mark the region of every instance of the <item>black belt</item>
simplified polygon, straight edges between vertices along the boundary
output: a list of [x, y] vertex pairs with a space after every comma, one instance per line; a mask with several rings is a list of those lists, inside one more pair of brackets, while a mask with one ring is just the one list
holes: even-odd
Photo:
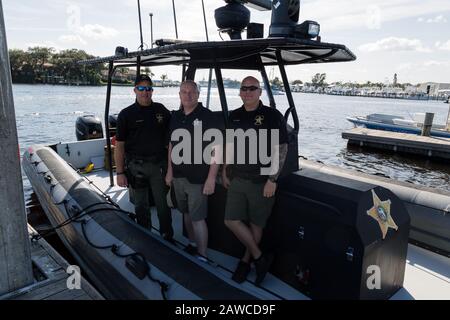
[[252, 172], [245, 172], [233, 170], [232, 175], [234, 177], [241, 178], [239, 179], [249, 180], [255, 183], [261, 183], [266, 181], [268, 177], [256, 173], [256, 174]]
[[128, 154], [127, 156], [126, 154], [126, 159], [129, 161], [135, 161], [150, 162], [155, 163], [159, 162], [164, 158], [161, 156], [157, 155], [153, 156], [149, 156], [133, 155]]

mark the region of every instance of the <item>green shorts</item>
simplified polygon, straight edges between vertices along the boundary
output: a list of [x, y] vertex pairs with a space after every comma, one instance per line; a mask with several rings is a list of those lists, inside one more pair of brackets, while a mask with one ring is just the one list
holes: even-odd
[[249, 180], [236, 177], [232, 180], [228, 189], [225, 212], [225, 220], [238, 220], [247, 221], [259, 227], [264, 228], [271, 213], [275, 201], [275, 197], [268, 198], [263, 196], [265, 182], [261, 183], [255, 183]]
[[189, 182], [186, 178], [173, 178], [173, 188], [174, 188], [177, 207], [183, 214], [189, 214], [192, 220], [193, 221], [197, 221], [204, 220], [207, 216], [208, 205], [207, 207], [208, 197], [203, 194], [203, 184], [193, 184]]

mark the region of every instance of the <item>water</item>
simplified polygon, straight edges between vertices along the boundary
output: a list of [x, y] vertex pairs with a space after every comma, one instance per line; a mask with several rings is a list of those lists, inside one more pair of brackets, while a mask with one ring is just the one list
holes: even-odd
[[[448, 110], [448, 104], [434, 101], [416, 101], [370, 98], [293, 93], [300, 121], [299, 150], [300, 155], [309, 159], [352, 169], [371, 174], [376, 174], [399, 180], [450, 191], [450, 165], [443, 163], [437, 163], [424, 159], [379, 153], [370, 153], [355, 149], [347, 149], [346, 142], [341, 136], [342, 131], [352, 128], [352, 124], [346, 120], [346, 116], [363, 115], [371, 113], [386, 113], [400, 115], [408, 119], [415, 112], [435, 112], [435, 123], [444, 123]], [[31, 144], [49, 144], [76, 140], [75, 133], [75, 122], [77, 117], [84, 114], [95, 114], [102, 119], [105, 105], [106, 87], [77, 87], [34, 85], [13, 85], [19, 141], [21, 153]], [[112, 87], [111, 113], [116, 113], [134, 101], [134, 95], [131, 87]], [[178, 88], [155, 88], [154, 100], [163, 103], [170, 109], [175, 109], [179, 106]], [[241, 102], [236, 89], [227, 89], [228, 104], [230, 110], [240, 106]], [[212, 89], [211, 110], [221, 110], [217, 89]], [[279, 110], [283, 112], [288, 108], [286, 96], [275, 96]], [[31, 187], [25, 176], [23, 176], [26, 197], [32, 192]], [[206, 102], [206, 90], [202, 89], [200, 100]], [[263, 96], [263, 101], [267, 104], [267, 99]]]

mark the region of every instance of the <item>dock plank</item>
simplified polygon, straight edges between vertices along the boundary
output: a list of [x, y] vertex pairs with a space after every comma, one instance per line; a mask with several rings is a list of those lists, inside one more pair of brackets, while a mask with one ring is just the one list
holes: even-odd
[[[12, 292], [0, 298], [6, 299], [19, 300], [102, 300], [104, 299], [90, 283], [85, 279], [81, 277], [81, 289], [69, 290], [67, 286], [67, 280], [69, 276], [66, 271], [70, 264], [61, 256], [43, 239], [38, 239], [40, 240], [31, 242], [31, 250], [32, 260], [37, 269], [44, 274], [46, 279], [35, 283], [27, 287]], [[30, 237], [37, 232], [28, 224], [28, 229]]]
[[51, 296], [64, 291], [67, 290], [66, 280], [65, 279], [61, 279], [59, 280], [50, 282], [50, 283], [45, 286], [39, 288], [31, 291], [23, 295], [21, 295], [15, 298], [15, 300], [43, 300]]
[[342, 132], [342, 138], [347, 139], [349, 144], [364, 147], [370, 147], [385, 150], [397, 152], [413, 154], [425, 156], [429, 158], [450, 159], [450, 139], [446, 138], [422, 136], [418, 135], [403, 133], [363, 128], [354, 128], [350, 130]]
[[78, 290], [77, 289], [71, 290], [66, 289], [66, 290], [59, 292], [44, 299], [45, 300], [91, 300], [89, 297], [82, 289]]

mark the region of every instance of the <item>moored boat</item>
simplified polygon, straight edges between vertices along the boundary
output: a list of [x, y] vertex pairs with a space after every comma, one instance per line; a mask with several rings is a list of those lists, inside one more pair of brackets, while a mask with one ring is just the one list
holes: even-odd
[[[390, 131], [413, 134], [421, 134], [422, 130], [424, 113], [414, 114], [419, 118], [418, 120], [412, 119], [405, 119], [404, 117], [400, 116], [384, 114], [378, 114], [376, 113], [364, 116], [347, 117], [347, 120], [358, 127], [364, 127], [371, 129]], [[437, 137], [450, 138], [450, 131], [447, 131], [445, 125], [435, 125], [432, 126], [430, 135]]]

